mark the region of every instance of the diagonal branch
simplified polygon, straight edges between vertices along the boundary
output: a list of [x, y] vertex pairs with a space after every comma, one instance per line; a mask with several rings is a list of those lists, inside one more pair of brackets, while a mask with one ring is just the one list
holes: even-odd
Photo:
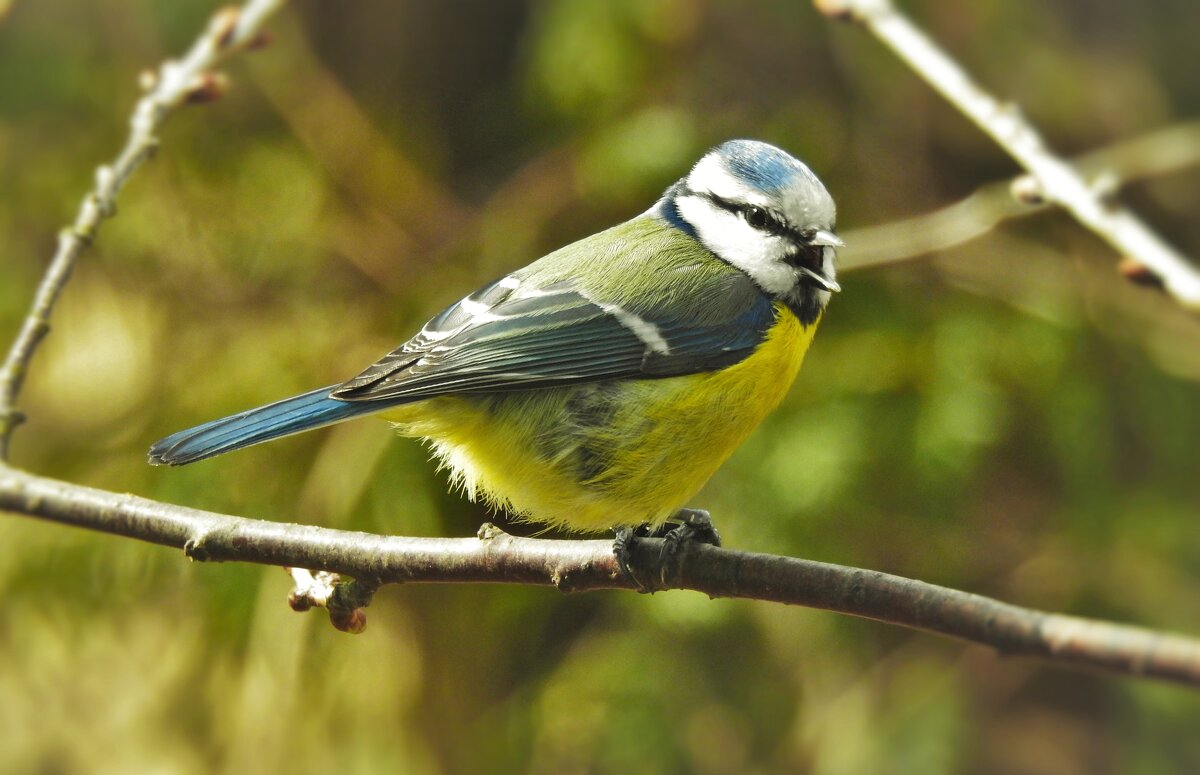
[[1110, 200], [1109, 187], [1090, 185], [1076, 169], [1049, 149], [1033, 125], [1022, 114], [1018, 106], [1001, 102], [978, 86], [963, 69], [888, 0], [814, 0], [818, 9], [827, 15], [851, 19], [863, 25], [953, 105], [976, 124], [1028, 171], [1036, 185], [1036, 192], [1027, 192], [1066, 208], [1078, 221], [1109, 243], [1122, 256], [1134, 260], [1156, 275], [1178, 302], [1188, 309], [1200, 312], [1200, 272], [1129, 210]]
[[220, 97], [225, 82], [211, 69], [234, 52], [262, 43], [261, 28], [266, 19], [283, 5], [286, 0], [250, 0], [241, 9], [229, 7], [218, 12], [182, 60], [164, 62], [157, 72], [144, 77], [148, 93], [137, 103], [130, 122], [130, 136], [113, 164], [98, 167], [94, 187], [84, 198], [74, 223], [59, 233], [57, 249], [15, 341], [0, 368], [0, 461], [7, 460], [12, 434], [24, 419], [15, 406], [31, 360], [48, 331], [51, 313], [81, 253], [93, 242], [103, 221], [115, 214], [117, 196], [132, 174], [156, 152], [158, 142], [156, 134], [169, 115], [183, 104], [208, 101]]
[[[130, 495], [120, 495], [38, 476], [0, 465], [0, 509], [181, 549], [193, 560], [249, 562], [329, 571], [362, 580], [370, 591], [356, 603], [365, 606], [370, 593], [381, 583], [503, 583], [553, 586], [565, 592], [636, 588], [619, 570], [609, 540], [558, 540], [512, 537], [486, 525], [477, 538], [425, 538], [386, 536], [248, 519], [160, 503]], [[1200, 687], [1200, 640], [1127, 626], [1038, 611], [890, 574], [794, 558], [691, 545], [684, 548], [676, 575], [657, 588], [698, 590], [712, 597], [750, 598], [828, 610], [939, 634], [991, 647], [1003, 655], [1041, 657], [1055, 664], [1093, 668], [1121, 674], [1151, 677]], [[653, 568], [663, 545], [660, 539], [644, 539], [635, 544], [635, 568]]]
[[[839, 271], [856, 270], [904, 261], [923, 255], [947, 250], [983, 235], [1009, 219], [1045, 211], [1052, 206], [1049, 202], [1016, 198], [1012, 192], [1029, 178], [1023, 175], [1016, 178], [986, 184], [962, 199], [934, 211], [901, 220], [842, 231], [847, 247], [838, 251]], [[1086, 177], [1093, 180], [1109, 179], [1116, 186], [1167, 174], [1200, 164], [1200, 120], [1173, 125], [1075, 157], [1071, 163]]]

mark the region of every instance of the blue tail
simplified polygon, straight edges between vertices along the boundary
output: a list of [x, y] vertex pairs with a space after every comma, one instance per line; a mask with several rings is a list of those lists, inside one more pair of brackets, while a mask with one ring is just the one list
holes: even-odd
[[150, 464], [182, 465], [269, 440], [334, 423], [359, 415], [378, 411], [385, 406], [375, 402], [350, 402], [328, 398], [334, 385], [206, 423], [171, 435], [155, 443], [149, 451]]

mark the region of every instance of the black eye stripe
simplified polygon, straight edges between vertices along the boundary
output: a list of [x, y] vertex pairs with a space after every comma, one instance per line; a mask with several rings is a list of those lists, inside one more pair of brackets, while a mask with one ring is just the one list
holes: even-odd
[[[823, 263], [823, 246], [814, 246], [809, 243], [816, 233], [813, 228], [795, 229], [769, 211], [762, 207], [732, 202], [706, 191], [699, 191], [684, 187], [680, 192], [681, 195], [701, 198], [721, 209], [744, 218], [753, 227], [775, 235], [789, 238], [797, 247], [797, 255], [812, 251], [816, 257], [815, 264], [818, 269]], [[750, 211], [760, 212], [766, 216], [766, 222], [758, 226], [750, 220]]]
[[787, 236], [798, 242], [803, 242], [802, 233], [788, 227], [783, 221], [766, 209], [755, 205], [742, 204], [731, 202], [707, 192], [688, 191], [689, 194], [701, 197], [718, 207], [726, 211], [744, 217], [752, 227], [780, 236]]

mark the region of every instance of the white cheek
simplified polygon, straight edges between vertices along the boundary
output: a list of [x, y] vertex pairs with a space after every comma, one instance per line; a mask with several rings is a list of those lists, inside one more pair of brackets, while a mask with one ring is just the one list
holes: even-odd
[[675, 200], [681, 215], [696, 231], [702, 243], [721, 258], [745, 272], [768, 293], [781, 295], [791, 290], [796, 282], [795, 270], [782, 261], [788, 242], [782, 238], [765, 235], [747, 224], [740, 216], [715, 206], [700, 197], [686, 196]]

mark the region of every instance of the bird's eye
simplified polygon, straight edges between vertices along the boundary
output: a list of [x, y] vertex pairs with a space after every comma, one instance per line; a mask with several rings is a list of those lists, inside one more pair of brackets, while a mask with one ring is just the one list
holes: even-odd
[[756, 206], [749, 206], [744, 209], [743, 214], [746, 221], [749, 225], [756, 229], [766, 229], [774, 220], [763, 208]]

